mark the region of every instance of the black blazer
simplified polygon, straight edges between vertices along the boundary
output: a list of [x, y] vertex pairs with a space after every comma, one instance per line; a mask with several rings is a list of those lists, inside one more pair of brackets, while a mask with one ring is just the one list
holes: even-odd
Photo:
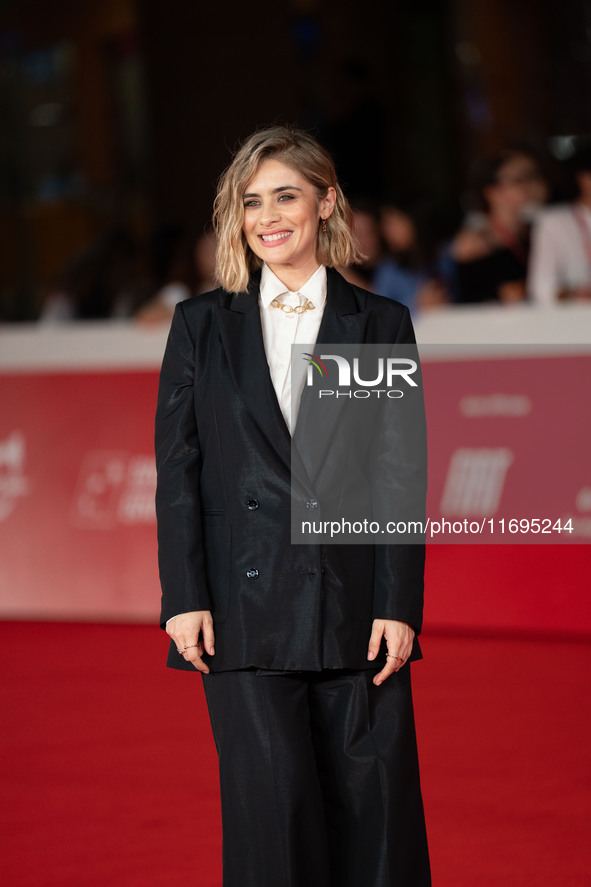
[[[376, 668], [367, 661], [367, 647], [373, 618], [397, 619], [411, 624], [418, 635], [422, 624], [424, 545], [291, 545], [290, 436], [279, 407], [266, 361], [258, 301], [260, 275], [254, 275], [247, 291], [232, 296], [221, 288], [177, 305], [162, 366], [156, 419], [157, 505], [160, 578], [162, 586], [161, 624], [180, 612], [211, 609], [216, 637], [216, 656], [206, 658], [212, 672], [253, 667], [276, 670], [318, 670], [324, 668]], [[349, 284], [335, 270], [328, 269], [327, 300], [317, 343], [414, 343], [414, 333], [407, 308]], [[177, 668], [196, 671], [171, 645], [168, 664]], [[416, 637], [411, 660], [422, 657]], [[312, 500], [319, 495], [311, 483], [306, 492]]]

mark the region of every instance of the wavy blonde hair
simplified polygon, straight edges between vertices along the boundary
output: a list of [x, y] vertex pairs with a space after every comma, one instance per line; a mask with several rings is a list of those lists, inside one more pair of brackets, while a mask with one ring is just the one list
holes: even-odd
[[271, 158], [279, 160], [299, 173], [315, 188], [319, 200], [326, 196], [330, 186], [336, 189], [336, 202], [332, 213], [326, 220], [326, 233], [319, 227], [317, 246], [317, 257], [319, 262], [329, 267], [345, 266], [360, 259], [361, 254], [352, 229], [352, 210], [338, 182], [333, 160], [327, 150], [305, 131], [287, 126], [273, 126], [257, 131], [244, 141], [229, 166], [220, 177], [214, 203], [213, 224], [218, 240], [216, 254], [216, 279], [227, 291], [235, 293], [246, 290], [251, 272], [263, 265], [262, 260], [252, 252], [242, 231], [244, 216], [243, 196], [249, 183], [264, 160]]

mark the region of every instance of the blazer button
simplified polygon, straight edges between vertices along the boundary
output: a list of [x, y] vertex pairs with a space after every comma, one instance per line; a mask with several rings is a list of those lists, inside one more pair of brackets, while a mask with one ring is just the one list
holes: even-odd
[[310, 510], [313, 510], [318, 508], [319, 506], [317, 500], [313, 499], [309, 499], [311, 500], [306, 501], [306, 508]]
[[259, 571], [256, 569], [250, 569], [246, 571], [246, 573], [247, 578], [254, 579], [259, 576]]
[[252, 511], [258, 509], [259, 507], [259, 503], [257, 499], [253, 498], [252, 498], [247, 501], [247, 505], [248, 509]]

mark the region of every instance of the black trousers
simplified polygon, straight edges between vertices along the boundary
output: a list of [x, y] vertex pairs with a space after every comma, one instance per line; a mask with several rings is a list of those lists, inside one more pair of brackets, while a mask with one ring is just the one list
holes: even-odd
[[202, 676], [219, 760], [222, 808], [224, 887], [429, 887], [431, 880], [419, 776], [409, 663], [378, 687], [373, 686], [374, 670], [273, 673], [252, 670], [224, 672]]

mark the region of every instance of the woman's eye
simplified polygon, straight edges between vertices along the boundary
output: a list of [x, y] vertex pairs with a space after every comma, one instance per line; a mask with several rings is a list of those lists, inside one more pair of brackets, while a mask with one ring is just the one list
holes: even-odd
[[247, 208], [252, 207], [258, 205], [257, 201], [255, 200], [249, 200], [244, 203], [244, 208]]
[[283, 194], [279, 196], [279, 201], [291, 200], [293, 199], [293, 195], [289, 194]]

